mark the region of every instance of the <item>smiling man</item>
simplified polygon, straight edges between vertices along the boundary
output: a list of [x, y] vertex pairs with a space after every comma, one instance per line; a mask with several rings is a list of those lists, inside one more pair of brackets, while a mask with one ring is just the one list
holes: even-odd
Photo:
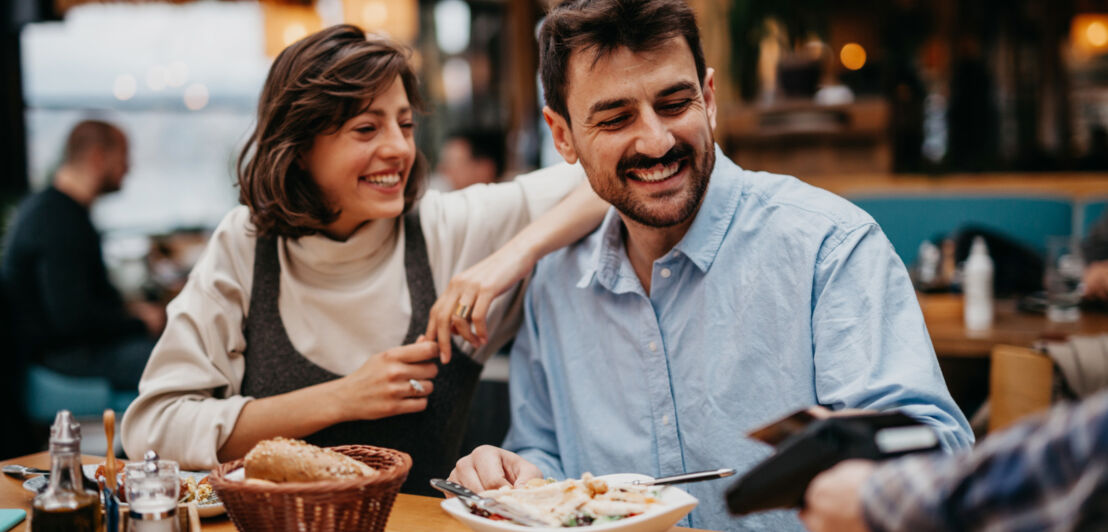
[[[459, 462], [451, 477], [473, 488], [493, 488], [541, 476], [562, 477], [623, 472], [663, 475], [723, 467], [744, 471], [771, 452], [744, 434], [774, 417], [816, 403], [835, 409], [900, 409], [934, 428], [946, 450], [967, 447], [973, 441], [964, 417], [949, 397], [904, 266], [873, 219], [843, 199], [789, 177], [742, 170], [715, 146], [713, 135], [717, 112], [713, 70], [705, 66], [694, 15], [681, 0], [577, 0], [560, 5], [549, 14], [540, 33], [541, 73], [547, 100], [544, 112], [560, 154], [570, 163], [581, 162], [595, 191], [614, 206], [599, 229], [575, 245], [547, 257], [539, 264], [525, 302], [525, 321], [515, 343], [511, 363], [512, 427], [503, 449], [484, 446]], [[728, 480], [687, 485], [700, 504], [683, 525], [714, 529], [801, 529], [794, 512], [771, 512], [736, 521], [726, 514], [723, 494]]]

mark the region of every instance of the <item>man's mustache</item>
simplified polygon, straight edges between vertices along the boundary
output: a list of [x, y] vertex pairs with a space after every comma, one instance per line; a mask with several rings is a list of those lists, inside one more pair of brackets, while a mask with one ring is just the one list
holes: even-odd
[[665, 154], [659, 158], [651, 157], [640, 154], [631, 155], [621, 159], [617, 166], [617, 172], [620, 176], [633, 169], [644, 169], [653, 167], [657, 165], [667, 165], [685, 158], [694, 153], [690, 144], [682, 143], [674, 146]]

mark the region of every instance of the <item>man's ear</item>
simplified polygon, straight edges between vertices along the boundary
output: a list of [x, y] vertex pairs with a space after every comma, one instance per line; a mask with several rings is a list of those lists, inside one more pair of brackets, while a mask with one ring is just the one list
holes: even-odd
[[705, 106], [711, 128], [714, 132], [717, 122], [717, 104], [715, 96], [714, 78], [715, 70], [711, 67], [707, 68], [702, 89], [703, 95], [705, 102]]
[[561, 115], [553, 110], [548, 106], [544, 106], [543, 111], [543, 116], [551, 130], [555, 147], [567, 163], [574, 164], [578, 161], [578, 156], [572, 142], [570, 127], [565, 118]]

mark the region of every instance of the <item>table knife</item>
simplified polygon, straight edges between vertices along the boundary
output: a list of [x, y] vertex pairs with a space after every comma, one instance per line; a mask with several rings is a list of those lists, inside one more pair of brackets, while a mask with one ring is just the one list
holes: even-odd
[[449, 494], [457, 496], [461, 501], [471, 508], [475, 508], [504, 517], [514, 522], [525, 526], [546, 527], [547, 523], [540, 521], [515, 510], [491, 498], [483, 497], [461, 485], [450, 481], [435, 478], [430, 481], [432, 487]]

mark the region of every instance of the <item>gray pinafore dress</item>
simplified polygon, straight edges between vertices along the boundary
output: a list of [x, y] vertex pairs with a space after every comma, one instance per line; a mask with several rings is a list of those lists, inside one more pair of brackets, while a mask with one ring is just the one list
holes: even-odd
[[[480, 365], [455, 348], [451, 363], [440, 366], [426, 411], [374, 420], [344, 422], [330, 426], [303, 439], [318, 446], [366, 444], [397, 449], [411, 454], [413, 467], [402, 489], [406, 493], [438, 495], [429, 485], [429, 478], [448, 476], [458, 457], [468, 412], [481, 369]], [[245, 325], [246, 348], [242, 395], [259, 398], [278, 395], [341, 377], [308, 360], [296, 350], [289, 339], [278, 309], [280, 267], [277, 240], [272, 237], [258, 237], [256, 245], [250, 306]], [[404, 218], [404, 261], [411, 302], [412, 314], [404, 345], [411, 344], [425, 330], [430, 309], [436, 297], [424, 239], [418, 215], [409, 212]]]

